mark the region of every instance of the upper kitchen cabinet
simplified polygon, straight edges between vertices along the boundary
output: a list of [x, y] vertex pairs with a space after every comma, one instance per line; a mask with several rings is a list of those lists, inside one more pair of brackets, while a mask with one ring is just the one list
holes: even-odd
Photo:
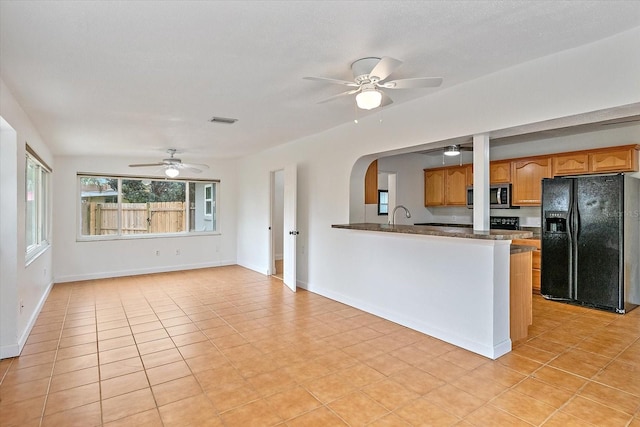
[[592, 151], [589, 155], [589, 164], [590, 170], [594, 173], [617, 172], [627, 172], [638, 171], [638, 150], [640, 146], [636, 145], [616, 147], [606, 149], [600, 149]]
[[494, 184], [503, 183], [511, 183], [511, 161], [495, 161], [490, 163], [490, 183]]
[[377, 160], [374, 160], [369, 166], [366, 172], [365, 177], [365, 204], [377, 204], [378, 200], [378, 169]]
[[444, 194], [445, 188], [445, 169], [439, 168], [441, 169], [424, 170], [424, 179], [425, 183], [424, 187], [425, 191], [425, 207], [440, 206], [445, 206], [445, 198]]
[[424, 170], [425, 190], [425, 207], [444, 206], [466, 206], [466, 187], [472, 185], [473, 180], [472, 171], [472, 165], [468, 165], [444, 167]]
[[544, 178], [550, 178], [553, 176], [552, 171], [552, 159], [548, 156], [540, 156], [514, 160], [512, 163], [512, 204], [515, 206], [541, 206], [541, 180]]
[[589, 173], [589, 155], [585, 152], [578, 152], [574, 153], [569, 153], [557, 155], [554, 155], [553, 160], [553, 172], [555, 176], [566, 175], [572, 175]]
[[445, 170], [445, 205], [450, 206], [466, 206], [466, 188], [468, 184], [468, 177], [471, 173], [471, 165], [462, 165], [464, 166], [450, 167]]

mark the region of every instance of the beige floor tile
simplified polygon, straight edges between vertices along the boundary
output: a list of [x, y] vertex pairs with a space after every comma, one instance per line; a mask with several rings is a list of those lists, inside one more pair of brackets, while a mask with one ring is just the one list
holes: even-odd
[[632, 419], [631, 415], [621, 412], [597, 402], [577, 396], [561, 409], [563, 412], [590, 423], [600, 426], [620, 426], [625, 425]]
[[4, 384], [0, 384], [0, 405], [9, 405], [18, 402], [46, 395], [48, 391], [49, 383], [49, 378], [45, 377], [37, 380], [6, 385]]
[[222, 422], [216, 413], [214, 408], [204, 395], [199, 395], [165, 405], [160, 407], [159, 410], [164, 426], [168, 427], [173, 426], [184, 426], [188, 425], [199, 426], [223, 426]]
[[302, 387], [296, 386], [297, 387], [282, 391], [270, 396], [265, 399], [269, 404], [278, 414], [283, 420], [289, 420], [318, 407], [322, 404]]
[[115, 377], [143, 370], [144, 368], [140, 357], [134, 357], [129, 359], [119, 360], [119, 361], [106, 364], [101, 364], [99, 368], [100, 370], [100, 375], [102, 380], [106, 380]]
[[42, 427], [57, 427], [61, 426], [70, 427], [85, 427], [102, 426], [101, 406], [99, 401], [82, 406], [45, 416], [42, 421]]
[[491, 401], [491, 404], [506, 412], [535, 425], [539, 425], [556, 410], [553, 406], [538, 400], [514, 390], [508, 390]]
[[492, 405], [484, 405], [466, 416], [465, 421], [474, 426], [484, 426], [488, 427], [497, 426], [530, 427], [530, 424]]
[[23, 400], [10, 404], [4, 405], [0, 405], [0, 418], [3, 422], [3, 427], [14, 427], [12, 426], [21, 427], [30, 423], [35, 419], [38, 422], [34, 425], [39, 425], [43, 412], [45, 400], [45, 396], [40, 396], [31, 399]]
[[137, 344], [138, 350], [141, 356], [143, 355], [168, 349], [174, 348], [176, 347], [173, 341], [168, 337], [160, 339]]
[[149, 387], [146, 375], [142, 370], [141, 371], [119, 376], [109, 379], [103, 380], [100, 383], [101, 393], [102, 399], [106, 399]]
[[156, 404], [150, 388], [144, 389], [102, 400], [103, 423], [107, 423], [156, 408]]
[[257, 400], [243, 406], [230, 410], [220, 415], [225, 425], [234, 426], [264, 426], [275, 425], [283, 420], [272, 407], [263, 400]]
[[78, 370], [77, 370], [62, 374], [53, 376], [50, 382], [49, 393], [53, 393], [59, 391], [98, 382], [99, 378], [99, 371], [97, 366], [87, 368]]
[[362, 389], [363, 392], [385, 408], [390, 411], [392, 411], [404, 405], [413, 400], [417, 399], [421, 395], [391, 379], [386, 379], [373, 384]]
[[394, 413], [412, 425], [417, 425], [450, 426], [458, 423], [460, 419], [440, 408], [436, 405], [424, 398], [420, 398], [411, 402], [404, 406], [398, 409]]
[[100, 401], [100, 388], [98, 382], [89, 384], [48, 394], [45, 410], [45, 416], [82, 406], [95, 402]]
[[164, 350], [158, 352], [146, 354], [141, 356], [143, 362], [146, 369], [148, 369], [174, 362], [177, 362], [183, 360], [182, 356], [179, 351], [175, 347], [170, 349]]
[[328, 407], [343, 419], [350, 425], [364, 425], [389, 413], [390, 411], [365, 394], [359, 391], [354, 391], [328, 404]]
[[187, 365], [183, 360], [170, 363], [145, 370], [149, 380], [149, 382], [152, 386], [179, 378], [187, 376], [192, 374]]
[[517, 385], [512, 389], [548, 404], [555, 408], [559, 408], [569, 401], [573, 394], [567, 390], [559, 388], [533, 378], [528, 378]]
[[163, 427], [162, 421], [159, 414], [158, 410], [154, 408], [147, 411], [142, 412], [107, 423], [104, 424], [104, 427], [128, 427], [132, 426], [139, 427]]
[[192, 375], [159, 384], [152, 387], [152, 389], [157, 405], [162, 406], [186, 398], [198, 395], [203, 393], [203, 390], [195, 378]]
[[334, 413], [325, 407], [323, 406], [293, 419], [287, 422], [287, 425], [291, 427], [320, 427], [333, 426], [337, 427], [342, 426], [347, 426], [347, 424]]
[[601, 384], [593, 382], [589, 382], [579, 391], [579, 395], [586, 398], [600, 403], [622, 412], [632, 415], [636, 413], [640, 410], [640, 397], [632, 395], [623, 391]]

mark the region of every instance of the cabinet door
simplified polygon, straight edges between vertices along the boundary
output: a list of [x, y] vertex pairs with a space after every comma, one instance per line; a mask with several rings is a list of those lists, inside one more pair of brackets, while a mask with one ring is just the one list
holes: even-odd
[[617, 147], [613, 149], [594, 150], [589, 156], [589, 164], [591, 172], [597, 173], [608, 172], [623, 172], [638, 171], [638, 152], [635, 146], [630, 146], [626, 147]]
[[463, 166], [446, 168], [445, 187], [445, 205], [450, 206], [466, 206], [466, 198], [467, 174], [468, 166]]
[[466, 164], [466, 185], [469, 186], [473, 186], [473, 166], [472, 164], [468, 164], [467, 166]]
[[439, 169], [437, 170], [424, 170], [425, 186], [425, 206], [429, 207], [432, 206], [443, 206], [445, 201], [444, 199], [445, 181], [445, 169]]
[[512, 165], [512, 204], [516, 206], [541, 206], [541, 179], [552, 177], [552, 163], [550, 157], [535, 157], [537, 158], [521, 159], [513, 162]]
[[366, 172], [365, 179], [365, 204], [378, 204], [378, 175], [377, 160], [374, 160], [369, 166]]
[[564, 155], [555, 155], [553, 158], [553, 172], [555, 176], [566, 175], [584, 174], [589, 172], [589, 155], [586, 153], [571, 153]]
[[506, 161], [500, 162], [496, 161], [490, 163], [490, 183], [511, 183], [511, 161]]

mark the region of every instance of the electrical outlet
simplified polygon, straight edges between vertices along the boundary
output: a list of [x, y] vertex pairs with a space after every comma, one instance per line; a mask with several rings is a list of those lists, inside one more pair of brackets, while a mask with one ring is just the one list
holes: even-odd
[[160, 251], [158, 250], [156, 250], [155, 253], [156, 256], [159, 256], [160, 255]]

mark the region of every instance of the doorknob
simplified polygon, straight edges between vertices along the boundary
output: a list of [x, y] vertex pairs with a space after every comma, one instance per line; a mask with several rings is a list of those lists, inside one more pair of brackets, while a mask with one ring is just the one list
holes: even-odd
[[290, 231], [289, 234], [292, 235], [298, 235], [300, 234], [299, 231], [293, 230], [294, 231]]

